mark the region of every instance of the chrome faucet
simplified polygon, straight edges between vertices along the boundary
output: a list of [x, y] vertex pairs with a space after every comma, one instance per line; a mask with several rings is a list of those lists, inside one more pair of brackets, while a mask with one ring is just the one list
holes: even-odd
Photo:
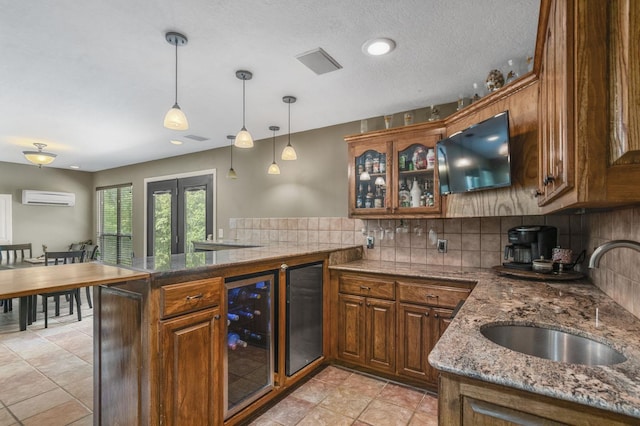
[[622, 247], [629, 248], [633, 249], [640, 252], [640, 242], [637, 242], [629, 240], [614, 240], [605, 243], [596, 248], [592, 254], [589, 260], [589, 269], [596, 268], [600, 265], [599, 264], [600, 258], [608, 251], [614, 248]]

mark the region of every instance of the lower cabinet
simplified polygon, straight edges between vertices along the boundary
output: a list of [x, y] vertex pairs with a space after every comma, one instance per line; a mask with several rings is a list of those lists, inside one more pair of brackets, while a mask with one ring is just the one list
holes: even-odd
[[439, 424], [451, 426], [474, 425], [564, 425], [568, 424], [579, 425], [605, 425], [609, 426], [638, 424], [637, 419], [591, 407], [575, 403], [563, 401], [507, 387], [446, 373], [441, 373], [438, 400]]
[[451, 282], [443, 280], [430, 280], [348, 272], [337, 272], [332, 276], [337, 288], [337, 320], [336, 324], [337, 346], [336, 358], [347, 363], [385, 373], [411, 383], [436, 388], [438, 381], [438, 372], [428, 364], [428, 355], [450, 323], [453, 311], [457, 304], [464, 301], [474, 286], [473, 282]]
[[161, 322], [160, 326], [161, 366], [161, 384], [160, 388], [161, 408], [161, 424], [170, 425], [218, 425], [222, 423], [222, 411], [218, 402], [221, 395], [220, 381], [221, 371], [220, 353], [221, 331], [220, 308], [216, 307]]
[[440, 309], [424, 306], [400, 303], [398, 307], [398, 349], [397, 372], [400, 375], [418, 379], [437, 386], [438, 372], [428, 363], [428, 356], [449, 323], [452, 311], [447, 309]]
[[385, 300], [345, 294], [338, 294], [338, 301], [338, 351], [341, 359], [383, 371], [395, 372], [395, 302]]

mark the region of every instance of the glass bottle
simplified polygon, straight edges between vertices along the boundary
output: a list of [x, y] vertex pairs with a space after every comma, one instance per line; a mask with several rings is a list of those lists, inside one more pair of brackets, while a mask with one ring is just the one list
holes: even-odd
[[421, 191], [418, 182], [416, 178], [414, 178], [411, 191], [410, 190], [411, 203], [411, 207], [419, 207], [420, 205], [420, 201]]
[[435, 166], [435, 156], [434, 149], [430, 148], [427, 153], [426, 156], [427, 169], [433, 169]]
[[398, 194], [399, 198], [399, 206], [402, 207], [408, 207], [410, 206], [410, 202], [411, 196], [410, 191], [409, 191], [405, 181], [400, 182], [400, 189]]
[[359, 186], [356, 201], [356, 208], [363, 208], [364, 206], [364, 196], [362, 183], [359, 184]]
[[365, 198], [365, 208], [372, 208], [374, 205], [374, 195], [372, 191], [371, 185], [369, 183], [368, 188]]

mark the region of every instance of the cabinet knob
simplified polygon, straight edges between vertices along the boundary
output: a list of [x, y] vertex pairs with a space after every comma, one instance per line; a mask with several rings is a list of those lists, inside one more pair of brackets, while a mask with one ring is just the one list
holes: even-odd
[[543, 183], [545, 187], [546, 186], [555, 181], [555, 177], [552, 175], [548, 175], [543, 179]]
[[429, 312], [425, 312], [425, 316], [428, 317], [429, 317]]
[[371, 306], [371, 303], [369, 303], [365, 304], [369, 307]]
[[437, 313], [435, 313], [434, 316], [435, 318], [439, 318], [439, 314]]
[[361, 301], [357, 303], [360, 304], [358, 305], [362, 306], [363, 302]]
[[281, 270], [287, 270], [289, 266], [286, 263], [282, 263], [284, 264], [280, 264], [282, 265], [280, 266]]
[[218, 320], [222, 317], [218, 314], [217, 314], [214, 316], [214, 320]]

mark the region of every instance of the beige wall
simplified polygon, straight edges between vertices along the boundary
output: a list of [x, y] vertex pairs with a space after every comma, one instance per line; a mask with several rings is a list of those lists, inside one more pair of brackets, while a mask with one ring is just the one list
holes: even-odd
[[245, 150], [234, 148], [234, 167], [239, 177], [236, 181], [226, 179], [230, 160], [228, 147], [216, 149], [108, 170], [95, 173], [95, 185], [99, 187], [129, 182], [133, 184], [133, 214], [134, 252], [136, 256], [141, 256], [144, 250], [144, 179], [211, 169], [216, 169], [216, 228], [223, 228], [225, 237], [229, 235], [229, 218], [237, 217], [347, 216], [347, 146], [344, 140], [344, 135], [360, 132], [359, 121], [293, 134], [291, 141], [298, 154], [298, 160], [287, 162], [280, 160], [279, 156], [287, 141], [286, 135], [276, 137], [276, 159], [281, 169], [281, 175], [267, 175], [267, 169], [272, 161], [272, 139], [256, 141], [254, 148]]
[[[91, 239], [95, 240], [95, 233], [93, 225], [93, 208], [94, 192], [92, 182], [93, 178], [92, 173], [44, 167], [40, 169], [34, 166], [0, 162], [0, 194], [12, 194], [12, 201], [13, 243], [32, 243], [34, 257], [42, 254], [42, 245], [46, 244], [49, 250], [67, 250], [69, 243]], [[62, 192], [71, 192], [76, 194], [76, 205], [72, 207], [37, 206], [22, 205], [22, 189], [43, 190]]]

